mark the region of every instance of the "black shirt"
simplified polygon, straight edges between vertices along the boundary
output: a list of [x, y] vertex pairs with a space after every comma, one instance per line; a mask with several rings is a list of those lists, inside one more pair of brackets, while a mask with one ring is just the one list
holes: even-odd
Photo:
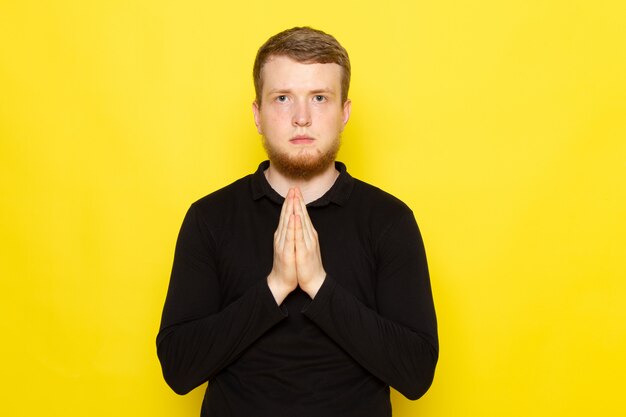
[[170, 283], [157, 342], [157, 349], [166, 381], [177, 393], [184, 394], [208, 380], [209, 384], [202, 407], [202, 416], [223, 417], [308, 417], [387, 417], [391, 415], [389, 385], [411, 399], [422, 397], [431, 384], [438, 356], [437, 326], [424, 248], [412, 211], [395, 197], [350, 176], [343, 164], [335, 162], [340, 174], [328, 193], [306, 206], [318, 234], [323, 264], [328, 275], [313, 301], [299, 287], [278, 307], [265, 280], [272, 267], [274, 234], [284, 199], [268, 183], [263, 172], [270, 164], [265, 160], [256, 172], [193, 203], [184, 220], [178, 239]]

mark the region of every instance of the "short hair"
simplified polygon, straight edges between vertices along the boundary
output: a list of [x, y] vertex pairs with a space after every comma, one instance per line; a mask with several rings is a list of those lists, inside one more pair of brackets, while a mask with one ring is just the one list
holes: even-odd
[[263, 83], [261, 71], [265, 63], [273, 56], [284, 56], [292, 59], [300, 63], [310, 64], [317, 63], [337, 63], [342, 69], [341, 90], [342, 104], [347, 100], [351, 73], [350, 61], [347, 52], [333, 36], [319, 30], [308, 27], [295, 27], [281, 32], [269, 38], [258, 50], [253, 69], [253, 77], [257, 103], [261, 106], [261, 99]]

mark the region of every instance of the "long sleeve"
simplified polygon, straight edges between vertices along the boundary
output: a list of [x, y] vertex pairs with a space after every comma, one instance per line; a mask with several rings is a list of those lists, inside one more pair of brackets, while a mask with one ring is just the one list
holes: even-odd
[[211, 378], [235, 360], [250, 345], [273, 326], [286, 317], [283, 311], [277, 306], [264, 279], [249, 288], [237, 299], [228, 305], [222, 306], [220, 287], [215, 258], [216, 246], [210, 232], [199, 216], [193, 204], [185, 218], [179, 234], [168, 292], [163, 312], [160, 330], [157, 339], [157, 351], [165, 380], [176, 393], [184, 394]]
[[315, 298], [302, 312], [308, 317], [362, 366], [375, 376], [396, 389], [409, 399], [416, 399], [422, 396], [431, 385], [438, 357], [438, 343], [436, 319], [425, 253], [422, 239], [412, 213], [410, 211], [396, 219], [375, 244], [377, 266], [376, 287], [376, 309], [369, 308], [355, 296], [339, 285], [330, 272]]

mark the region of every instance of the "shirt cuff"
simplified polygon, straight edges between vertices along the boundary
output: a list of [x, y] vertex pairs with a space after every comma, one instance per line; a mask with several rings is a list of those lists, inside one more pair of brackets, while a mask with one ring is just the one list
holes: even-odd
[[336, 281], [332, 279], [330, 275], [327, 275], [323, 283], [319, 289], [314, 299], [300, 311], [310, 318], [314, 318], [321, 312], [327, 310], [326, 306], [327, 306], [331, 298], [335, 291]]
[[284, 318], [288, 316], [288, 310], [284, 305], [278, 306], [266, 280], [262, 280], [259, 284], [257, 289], [259, 298], [261, 299], [265, 307], [272, 314], [276, 314], [276, 318], [280, 319]]

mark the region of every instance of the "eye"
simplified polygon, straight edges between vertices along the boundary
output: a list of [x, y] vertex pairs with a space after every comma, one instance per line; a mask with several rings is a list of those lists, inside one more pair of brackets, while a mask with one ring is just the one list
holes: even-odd
[[314, 97], [314, 101], [320, 103], [326, 101], [326, 97], [322, 95], [315, 95]]
[[280, 95], [276, 97], [276, 101], [282, 103], [286, 102], [287, 100], [287, 96], [285, 95]]

